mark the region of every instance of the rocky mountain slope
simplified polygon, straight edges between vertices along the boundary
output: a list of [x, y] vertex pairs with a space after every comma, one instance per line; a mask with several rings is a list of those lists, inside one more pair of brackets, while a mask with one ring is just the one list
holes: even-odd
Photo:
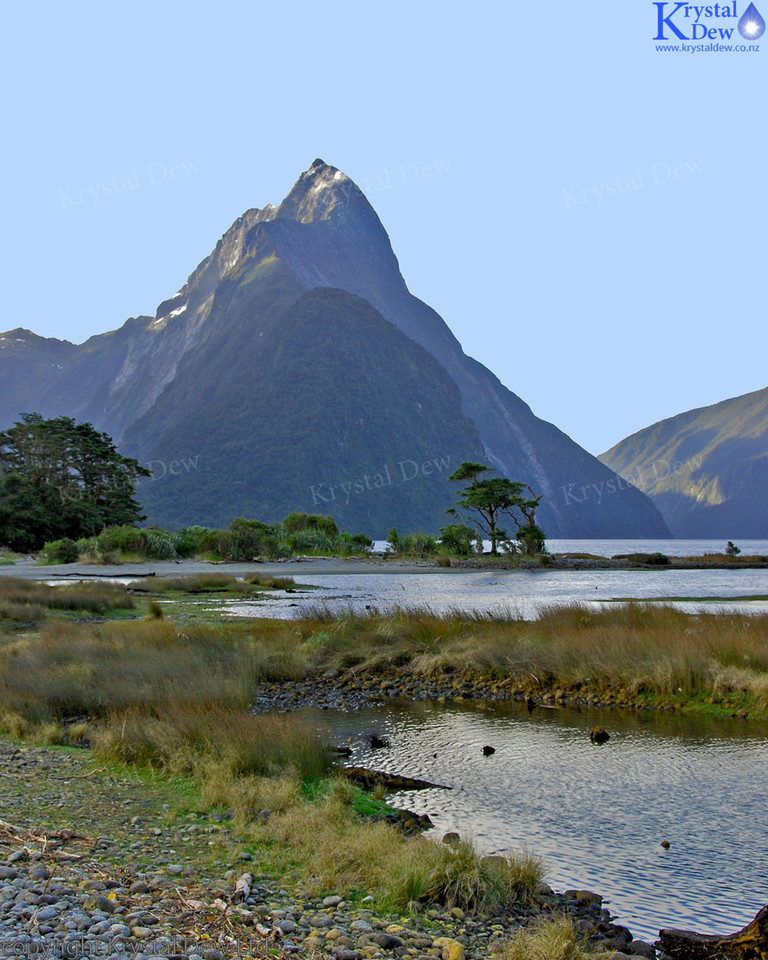
[[654, 424], [620, 442], [599, 457], [609, 468], [635, 484], [652, 498], [675, 536], [683, 538], [768, 538], [768, 392], [767, 388], [709, 406], [693, 410]]
[[539, 419], [487, 369], [468, 356], [438, 314], [408, 291], [384, 228], [362, 192], [340, 171], [317, 159], [279, 206], [248, 211], [237, 220], [174, 296], [160, 304], [154, 318], [131, 318], [123, 327], [76, 346], [18, 330], [0, 337], [0, 427], [27, 410], [85, 418], [113, 436], [124, 453], [137, 457], [155, 472], [138, 491], [151, 519], [162, 524], [223, 523], [239, 514], [275, 521], [291, 510], [327, 511], [345, 525], [382, 537], [388, 527], [437, 529], [455, 497], [446, 477], [462, 459], [484, 459], [510, 478], [525, 480], [542, 499], [539, 521], [551, 537], [654, 537], [668, 534], [663, 519], [646, 497], [626, 484], [554, 426]]

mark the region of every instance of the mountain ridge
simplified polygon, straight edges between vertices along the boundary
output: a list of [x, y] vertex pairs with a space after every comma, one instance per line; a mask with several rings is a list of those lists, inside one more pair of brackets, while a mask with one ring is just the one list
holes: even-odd
[[768, 387], [710, 405], [693, 409], [655, 423], [629, 436], [601, 455], [599, 459], [648, 494], [661, 511], [674, 535], [689, 538], [768, 538], [768, 506], [758, 492], [768, 487]]
[[[216, 352], [230, 357], [233, 393], [258, 408], [258, 394], [238, 356], [244, 352], [260, 370], [260, 343], [270, 343], [279, 324], [300, 324], [292, 308], [309, 291], [321, 289], [337, 291], [332, 297], [342, 318], [367, 314], [360, 304], [341, 296], [342, 292], [365, 301], [379, 317], [413, 342], [408, 349], [377, 320], [375, 325], [383, 341], [412, 363], [422, 364], [451, 408], [465, 447], [506, 475], [529, 483], [542, 498], [540, 521], [551, 536], [665, 536], [668, 532], [660, 515], [639, 491], [623, 489], [609, 501], [567, 496], [574, 484], [607, 483], [613, 474], [556, 427], [536, 418], [528, 406], [479, 363], [466, 355], [438, 313], [410, 293], [384, 227], [364, 194], [344, 173], [318, 159], [301, 175], [280, 205], [248, 210], [232, 224], [175, 295], [161, 302], [154, 318], [139, 317], [68, 352], [60, 368], [29, 365], [34, 396], [43, 415], [67, 414], [89, 419], [141, 460], [161, 460], [172, 446], [189, 447], [196, 435], [191, 421], [203, 422], [216, 414], [205, 403], [206, 392], [221, 396], [215, 376], [226, 377]], [[190, 493], [190, 510], [178, 509], [185, 487], [174, 494], [147, 494], [152, 505], [150, 517], [180, 523], [205, 522], [222, 511]], [[280, 485], [291, 485], [289, 474], [270, 478], [271, 493], [249, 494], [246, 483], [227, 509], [251, 514], [257, 503], [274, 515], [280, 511]], [[405, 500], [414, 493], [401, 489], [402, 502], [386, 522], [382, 511], [364, 514], [377, 536], [398, 520], [398, 508], [414, 523], [418, 521]], [[320, 462], [335, 449], [334, 425], [317, 424], [327, 440], [312, 471], [333, 474], [333, 464]], [[247, 435], [209, 437], [206, 443], [252, 451]], [[19, 411], [19, 395], [0, 401], [0, 423]], [[458, 386], [458, 407], [442, 385], [443, 373]], [[381, 450], [397, 447], [397, 438], [391, 433], [377, 437]], [[340, 393], [350, 368], [339, 365], [334, 389]], [[434, 437], [446, 442], [441, 418], [434, 410]], [[438, 502], [441, 510], [452, 502], [453, 492], [447, 483]], [[360, 406], [367, 408], [364, 382], [354, 376]], [[435, 524], [435, 510], [423, 503], [422, 522]], [[366, 365], [372, 392], [378, 391], [375, 368]], [[322, 381], [324, 402], [331, 403], [332, 383]], [[398, 390], [396, 374], [389, 365], [390, 391]], [[417, 345], [439, 364], [436, 368], [414, 349]], [[171, 432], [168, 424], [184, 422], [186, 432]], [[474, 424], [475, 438], [465, 431], [464, 418]], [[303, 394], [306, 409], [311, 412], [313, 397]], [[360, 456], [370, 447], [358, 436]], [[195, 390], [190, 385], [190, 370], [196, 370]], [[366, 348], [376, 352], [375, 344], [365, 339]], [[236, 469], [248, 472], [245, 459]], [[424, 422], [427, 437], [433, 428]]]

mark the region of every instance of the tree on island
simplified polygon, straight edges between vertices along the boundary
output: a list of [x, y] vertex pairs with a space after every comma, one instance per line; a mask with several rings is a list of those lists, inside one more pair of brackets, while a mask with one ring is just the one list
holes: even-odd
[[[457, 506], [468, 512], [491, 542], [491, 555], [498, 555], [498, 543], [508, 540], [508, 533], [499, 525], [504, 515], [513, 521], [516, 528], [515, 539], [524, 553], [530, 555], [544, 551], [545, 533], [535, 522], [535, 512], [539, 505], [541, 497], [534, 494], [527, 484], [502, 477], [483, 476], [491, 472], [491, 468], [483, 464], [465, 461], [448, 477], [449, 481], [467, 484], [461, 491]], [[455, 516], [461, 516], [455, 507], [446, 512]]]
[[135, 481], [152, 474], [135, 460], [120, 455], [110, 437], [98, 431], [89, 423], [77, 423], [69, 416], [45, 420], [38, 413], [26, 414], [8, 430], [0, 432], [0, 542], [16, 550], [36, 550], [47, 542], [65, 538], [74, 540], [95, 535], [109, 525], [133, 524], [143, 519], [140, 505], [135, 498]]

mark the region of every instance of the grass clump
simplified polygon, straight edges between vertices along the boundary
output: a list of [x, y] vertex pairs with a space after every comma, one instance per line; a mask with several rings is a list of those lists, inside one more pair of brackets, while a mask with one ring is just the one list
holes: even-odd
[[301, 781], [315, 781], [326, 775], [332, 767], [332, 754], [315, 730], [291, 717], [276, 715], [257, 716], [213, 703], [190, 703], [179, 700], [164, 704], [162, 711], [134, 708], [113, 714], [93, 732], [93, 751], [107, 761], [163, 768], [172, 774], [204, 774], [204, 780], [218, 779], [222, 784], [241, 778], [278, 776], [290, 773]]
[[598, 957], [608, 960], [617, 954], [613, 951], [592, 951], [579, 938], [570, 917], [537, 920], [518, 930], [512, 938], [494, 956], [500, 960], [594, 960]]
[[355, 813], [353, 797], [348, 796], [346, 786], [332, 788], [322, 799], [296, 804], [270, 819], [261, 832], [275, 842], [272, 848], [278, 864], [284, 869], [301, 863], [307, 891], [311, 896], [333, 891], [358, 891], [373, 895], [382, 908], [400, 911], [410, 911], [432, 904], [450, 907], [457, 906], [468, 912], [492, 913], [507, 904], [532, 901], [543, 878], [543, 861], [530, 854], [484, 857], [466, 840], [451, 847], [419, 836], [405, 836], [385, 823], [364, 821]]
[[0, 663], [0, 707], [20, 714], [32, 721], [53, 721], [82, 716], [101, 719], [120, 711], [159, 712], [179, 701], [194, 705], [216, 704], [223, 709], [245, 710], [252, 704], [262, 683], [304, 676], [306, 661], [296, 640], [273, 624], [187, 625], [182, 629], [164, 618], [96, 623], [50, 623], [33, 633], [15, 638], [5, 646]]
[[135, 601], [126, 589], [118, 584], [81, 582], [51, 585], [35, 581], [18, 578], [2, 578], [0, 582], [0, 620], [27, 622], [39, 622], [55, 611], [70, 613], [87, 613], [100, 616], [133, 609]]

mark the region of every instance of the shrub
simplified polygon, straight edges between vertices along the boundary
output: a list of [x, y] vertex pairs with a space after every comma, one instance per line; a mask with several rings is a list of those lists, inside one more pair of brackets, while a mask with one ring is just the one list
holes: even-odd
[[199, 526], [190, 527], [182, 529], [177, 535], [176, 550], [179, 557], [193, 557], [204, 552], [204, 544], [211, 531], [207, 528]]
[[148, 556], [148, 548], [146, 531], [137, 527], [126, 525], [105, 528], [97, 537], [99, 553], [104, 557], [115, 554], [137, 556], [142, 558]]
[[156, 527], [151, 527], [144, 531], [146, 544], [146, 556], [150, 558], [159, 560], [174, 559], [178, 557], [177, 545], [179, 541], [179, 535]]
[[440, 529], [440, 542], [442, 547], [450, 553], [460, 556], [468, 556], [473, 553], [476, 534], [471, 527], [465, 524], [450, 524]]
[[241, 517], [234, 520], [230, 523], [226, 531], [230, 537], [228, 548], [229, 556], [221, 554], [224, 559], [247, 561], [263, 555], [272, 558], [277, 556], [277, 535], [274, 527], [257, 520], [251, 520]]
[[282, 527], [283, 534], [289, 534], [307, 530], [316, 530], [331, 538], [336, 537], [339, 533], [338, 526], [331, 516], [316, 514], [310, 514], [298, 512], [292, 512], [283, 520]]
[[79, 556], [79, 552], [77, 543], [70, 539], [67, 538], [54, 541], [45, 544], [42, 551], [43, 556], [50, 564], [65, 564], [77, 562]]
[[388, 532], [388, 542], [394, 553], [403, 556], [414, 556], [422, 558], [432, 555], [437, 551], [437, 540], [432, 534], [419, 532], [413, 534], [401, 535], [394, 528]]

